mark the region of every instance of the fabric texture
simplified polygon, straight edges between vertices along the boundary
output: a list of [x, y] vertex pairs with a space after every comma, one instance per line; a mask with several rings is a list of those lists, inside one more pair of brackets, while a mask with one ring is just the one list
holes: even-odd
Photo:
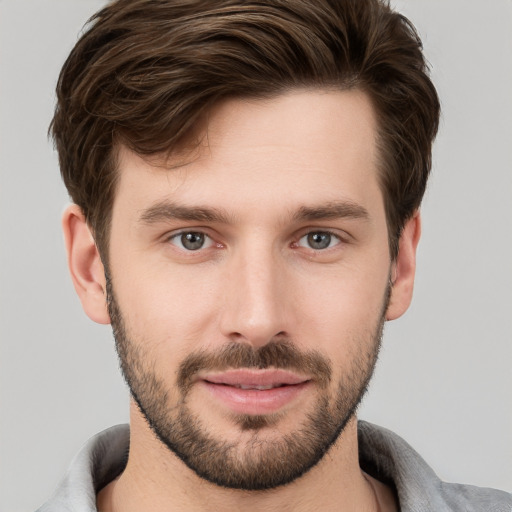
[[[498, 490], [465, 485], [446, 483], [440, 480], [433, 471], [412, 447], [391, 431], [360, 420], [358, 426], [360, 466], [363, 470], [374, 477], [391, 486], [395, 490], [401, 512], [512, 512], [512, 494]], [[129, 425], [118, 425], [102, 432], [91, 438], [75, 458], [62, 482], [51, 499], [36, 512], [97, 512], [96, 503], [96, 493], [120, 474], [126, 466], [129, 446]]]

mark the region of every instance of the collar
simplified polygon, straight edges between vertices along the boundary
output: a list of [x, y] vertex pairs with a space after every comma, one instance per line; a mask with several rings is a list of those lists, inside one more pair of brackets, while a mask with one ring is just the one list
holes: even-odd
[[[456, 484], [448, 484], [440, 480], [419, 454], [399, 436], [389, 430], [363, 421], [358, 421], [358, 432], [359, 454], [361, 468], [373, 477], [394, 488], [401, 512], [457, 511], [472, 512], [512, 512], [512, 494], [496, 490]], [[68, 471], [52, 498], [36, 512], [55, 512], [65, 510], [71, 512], [96, 512], [96, 493], [120, 474], [127, 464], [129, 445], [129, 425], [118, 425], [101, 432], [89, 440], [72, 462]]]

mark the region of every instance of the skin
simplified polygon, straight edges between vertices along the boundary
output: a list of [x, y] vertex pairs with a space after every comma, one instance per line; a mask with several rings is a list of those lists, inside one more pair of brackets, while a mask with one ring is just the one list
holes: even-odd
[[[130, 338], [143, 347], [154, 371], [165, 384], [172, 404], [178, 400], [176, 374], [180, 361], [196, 350], [216, 351], [230, 341], [259, 347], [284, 334], [302, 351], [316, 349], [332, 363], [333, 379], [327, 391], [333, 393], [342, 376], [348, 374], [361, 351], [370, 349], [375, 341], [371, 335], [380, 321], [386, 288], [392, 282], [390, 302], [385, 314], [386, 321], [400, 317], [410, 305], [414, 281], [416, 248], [421, 231], [418, 213], [405, 224], [396, 261], [390, 261], [387, 227], [382, 194], [377, 177], [376, 122], [371, 103], [362, 91], [292, 91], [269, 100], [230, 100], [218, 105], [209, 117], [205, 142], [184, 160], [181, 154], [172, 169], [119, 148], [119, 179], [113, 209], [109, 254], [109, 264], [115, 293]], [[393, 496], [388, 488], [364, 474], [358, 465], [356, 417], [352, 418], [326, 456], [307, 473], [290, 484], [267, 491], [241, 491], [222, 488], [201, 479], [159, 441], [132, 400], [130, 458], [123, 474], [98, 494], [98, 506], [101, 511], [220, 510], [358, 510], [376, 510], [376, 497], [382, 510], [394, 510]], [[92, 236], [79, 208], [72, 204], [65, 213], [63, 223], [71, 275], [85, 312], [96, 322], [109, 323], [105, 292], [105, 272]], [[242, 432], [227, 407], [197, 385], [192, 387], [187, 403], [215, 436], [238, 440], [241, 454], [255, 432]], [[259, 430], [260, 439], [279, 439], [304, 421], [306, 412], [313, 409], [323, 391], [313, 384], [283, 408], [275, 428]], [[148, 222], [140, 219], [157, 204], [221, 210], [225, 218], [208, 221], [161, 218]], [[304, 208], [317, 209], [328, 204], [356, 207], [364, 216], [320, 215], [313, 219], [296, 218]], [[180, 244], [182, 230], [207, 233], [209, 242], [199, 251], [186, 251]], [[307, 234], [326, 231], [333, 234], [329, 248], [319, 250], [308, 246]]]

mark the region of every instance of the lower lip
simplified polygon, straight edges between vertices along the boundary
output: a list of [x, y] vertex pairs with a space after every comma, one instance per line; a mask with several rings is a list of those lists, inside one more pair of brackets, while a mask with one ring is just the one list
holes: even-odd
[[234, 412], [240, 414], [258, 415], [274, 413], [278, 411], [298, 398], [298, 396], [304, 392], [308, 386], [310, 382], [304, 382], [299, 384], [283, 386], [265, 390], [243, 389], [230, 386], [202, 381], [202, 383], [212, 395], [226, 405]]

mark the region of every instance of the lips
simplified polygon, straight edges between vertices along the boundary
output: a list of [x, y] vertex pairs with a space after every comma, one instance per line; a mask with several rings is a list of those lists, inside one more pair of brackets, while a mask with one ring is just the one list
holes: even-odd
[[209, 374], [202, 376], [200, 382], [208, 391], [213, 399], [239, 414], [267, 414], [278, 411], [295, 400], [309, 385], [310, 379], [290, 371], [274, 369], [266, 370], [258, 370], [240, 369], [214, 374]]
[[222, 384], [235, 387], [258, 388], [270, 388], [279, 387], [287, 385], [295, 385], [310, 380], [289, 371], [276, 369], [264, 370], [259, 370], [239, 369], [237, 370], [232, 370], [218, 374], [210, 374], [203, 377], [203, 379], [214, 384]]

